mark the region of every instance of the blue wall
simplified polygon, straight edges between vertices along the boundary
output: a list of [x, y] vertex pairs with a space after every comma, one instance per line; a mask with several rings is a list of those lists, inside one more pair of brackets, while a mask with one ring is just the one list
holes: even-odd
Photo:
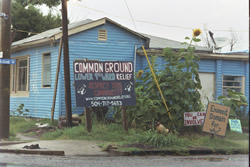
[[[24, 104], [24, 108], [29, 110], [29, 116], [33, 117], [50, 118], [51, 116], [51, 110], [53, 98], [53, 94], [55, 81], [56, 69], [58, 50], [58, 46], [55, 46], [47, 45], [45, 46], [32, 48], [10, 54], [12, 58], [15, 58], [19, 56], [24, 56], [29, 55], [30, 62], [29, 63], [29, 96], [25, 97], [15, 96], [16, 95], [11, 95], [10, 102], [10, 108], [11, 112], [17, 111], [16, 110], [20, 104]], [[41, 84], [42, 76], [42, 57], [43, 53], [47, 53], [50, 52], [51, 54], [51, 64], [52, 62], [51, 71], [51, 87], [49, 88], [42, 88], [42, 82]], [[58, 97], [56, 102], [55, 111], [55, 118], [58, 118], [59, 106], [59, 97], [57, 96]]]

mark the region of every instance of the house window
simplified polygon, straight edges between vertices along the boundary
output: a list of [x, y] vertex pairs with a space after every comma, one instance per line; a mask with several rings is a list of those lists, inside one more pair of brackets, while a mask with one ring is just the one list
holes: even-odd
[[51, 54], [49, 53], [45, 53], [47, 54], [43, 54], [42, 63], [42, 87], [50, 87], [51, 85]]
[[29, 92], [29, 57], [27, 56], [23, 57], [21, 57], [16, 59], [16, 65], [12, 65], [11, 68], [11, 79], [10, 83], [11, 93], [12, 95], [23, 96], [27, 96]]
[[98, 32], [98, 40], [102, 41], [106, 41], [107, 39], [107, 30], [103, 29], [100, 29]]
[[228, 95], [227, 90], [234, 90], [235, 92], [239, 92], [244, 93], [244, 77], [240, 76], [232, 76], [224, 75], [223, 78], [223, 96], [227, 96]]

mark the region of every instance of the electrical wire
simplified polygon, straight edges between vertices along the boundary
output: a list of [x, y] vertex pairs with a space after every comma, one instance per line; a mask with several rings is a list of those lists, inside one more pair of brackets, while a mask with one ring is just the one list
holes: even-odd
[[[123, 19], [129, 20], [132, 21], [134, 26], [137, 32], [137, 28], [135, 22], [138, 22], [147, 24], [151, 24], [159, 26], [174, 28], [187, 29], [192, 30], [195, 28], [181, 26], [171, 25], [163, 24], [149, 21], [139, 20], [134, 20], [132, 16], [131, 12], [126, 1], [127, 0], [124, 0], [127, 8], [129, 12], [131, 19], [129, 18], [124, 17], [116, 15], [111, 14], [104, 11], [99, 10], [85, 6], [81, 4], [74, 4], [73, 2], [73, 5], [80, 7], [81, 7], [94, 11], [108, 15]], [[231, 32], [229, 33], [238, 32], [250, 32], [247, 30], [227, 30], [211, 29], [211, 31], [224, 32]], [[32, 35], [41, 34], [36, 32], [31, 32], [23, 30], [12, 28], [14, 30], [18, 32], [26, 33]], [[206, 29], [202, 29], [203, 31], [207, 31], [207, 27]], [[89, 15], [89, 14], [90, 13], [86, 14]]]
[[[134, 22], [138, 22], [142, 23], [155, 25], [160, 26], [174, 28], [189, 29], [193, 30], [195, 28], [189, 27], [180, 26], [174, 25], [170, 25], [154, 22], [142, 20], [134, 20]], [[129, 18], [120, 16], [108, 13], [104, 11], [95, 9], [93, 8], [88, 7], [78, 3], [79, 4], [76, 4], [72, 3], [72, 5], [79, 7], [81, 7], [97, 12], [108, 15], [123, 19], [130, 20], [132, 19]], [[212, 31], [223, 32], [231, 32], [229, 33], [236, 32], [250, 32], [247, 30], [235, 30], [231, 31], [233, 30], [219, 29], [212, 29]], [[129, 9], [130, 18], [131, 17], [131, 13]], [[128, 8], [128, 6], [126, 0], [125, 1], [125, 2]], [[134, 25], [135, 27], [135, 24]]]
[[129, 13], [134, 26], [137, 32], [138, 32], [136, 25], [131, 12], [129, 8], [126, 0], [124, 0]]
[[31, 32], [23, 30], [19, 30], [19, 29], [12, 28], [12, 30], [14, 30], [18, 32], [26, 33], [32, 35], [32, 34], [37, 35], [35, 34], [39, 34], [41, 33]]

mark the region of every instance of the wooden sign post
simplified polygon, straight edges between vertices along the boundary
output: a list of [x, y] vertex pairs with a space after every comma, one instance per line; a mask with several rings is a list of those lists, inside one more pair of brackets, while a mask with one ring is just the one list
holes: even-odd
[[86, 107], [85, 110], [85, 125], [89, 133], [90, 132], [91, 132], [92, 127], [91, 112], [89, 107]]
[[126, 116], [126, 109], [123, 105], [122, 110], [122, 119], [123, 127], [126, 132], [128, 132], [128, 124]]
[[203, 127], [203, 131], [209, 133], [216, 135], [225, 136], [230, 111], [230, 107], [228, 107], [214, 103], [209, 102], [208, 106], [204, 123]]

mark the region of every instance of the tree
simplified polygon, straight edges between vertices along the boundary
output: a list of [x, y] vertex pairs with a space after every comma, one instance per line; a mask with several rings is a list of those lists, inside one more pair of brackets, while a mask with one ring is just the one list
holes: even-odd
[[13, 3], [18, 3], [24, 5], [22, 6], [35, 5], [40, 5], [44, 4], [51, 8], [51, 7], [56, 6], [58, 6], [60, 4], [60, 0], [13, 0]]
[[49, 29], [55, 28], [60, 26], [61, 24], [61, 18], [59, 14], [55, 15], [52, 14], [51, 11], [45, 16], [42, 14], [40, 10], [35, 7], [35, 5], [38, 5], [45, 4], [49, 7], [56, 6], [60, 3], [60, 0], [31, 0], [33, 1], [27, 0], [14, 0], [12, 6], [12, 24], [14, 32], [13, 42], [27, 37], [35, 34], [40, 33]]
[[235, 49], [237, 45], [238, 43], [239, 45], [240, 39], [236, 34], [232, 32], [231, 35], [230, 42], [229, 43], [230, 49], [229, 47], [230, 51], [234, 51], [232, 50]]
[[217, 41], [214, 41], [214, 33], [210, 31], [204, 31], [202, 36], [202, 40], [204, 45], [205, 46], [212, 49], [219, 50], [223, 48], [224, 51], [233, 51], [236, 47], [237, 46], [239, 45], [241, 40], [240, 39], [236, 34], [236, 33], [231, 32], [231, 36], [229, 38], [229, 43], [224, 46], [219, 48], [213, 44]]

